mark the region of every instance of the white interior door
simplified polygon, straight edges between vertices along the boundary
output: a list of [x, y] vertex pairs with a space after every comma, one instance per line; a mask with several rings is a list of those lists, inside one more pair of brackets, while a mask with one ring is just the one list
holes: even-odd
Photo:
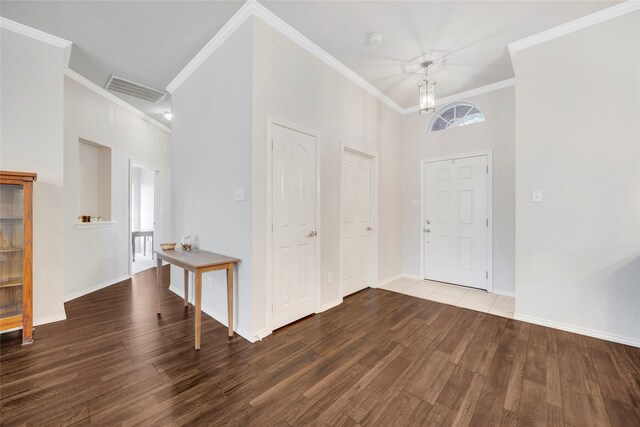
[[424, 265], [425, 279], [440, 281], [483, 289], [487, 289], [488, 276], [488, 160], [487, 155], [424, 163], [424, 222], [423, 226], [424, 242]]
[[314, 137], [273, 123], [271, 130], [273, 148], [272, 167], [273, 244], [272, 289], [273, 313], [272, 324], [273, 330], [315, 312], [316, 304], [316, 165], [316, 141]]
[[373, 249], [372, 244], [372, 158], [345, 150], [343, 157], [342, 174], [342, 225], [341, 268], [342, 294], [345, 296], [371, 286]]

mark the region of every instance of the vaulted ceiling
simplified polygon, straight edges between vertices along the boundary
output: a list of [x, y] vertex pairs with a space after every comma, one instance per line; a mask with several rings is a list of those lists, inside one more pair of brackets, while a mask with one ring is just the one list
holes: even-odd
[[[443, 97], [513, 77], [513, 72], [506, 44], [614, 5], [619, 1], [297, 1], [261, 1], [260, 3], [308, 38], [368, 81], [402, 107], [411, 107], [417, 103], [416, 86], [421, 76], [419, 64], [426, 59], [436, 59], [433, 76], [437, 82], [438, 95]], [[74, 42], [69, 67], [101, 87], [111, 74], [162, 90], [217, 32], [242, 5], [242, 1], [9, 1], [1, 0], [0, 16]], [[156, 105], [114, 93], [155, 119], [166, 122], [161, 113], [170, 109], [170, 96]], [[378, 47], [367, 42], [370, 33], [380, 33], [384, 38]]]

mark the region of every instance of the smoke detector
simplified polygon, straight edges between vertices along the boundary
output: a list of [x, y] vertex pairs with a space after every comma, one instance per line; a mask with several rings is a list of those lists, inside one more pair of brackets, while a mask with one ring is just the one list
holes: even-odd
[[381, 34], [377, 33], [373, 33], [369, 35], [368, 40], [371, 46], [376, 46], [376, 47], [380, 45], [383, 38], [383, 37]]
[[152, 103], [157, 103], [163, 99], [167, 94], [166, 92], [133, 82], [123, 78], [112, 75], [111, 74], [106, 83], [105, 88], [110, 91], [116, 92]]

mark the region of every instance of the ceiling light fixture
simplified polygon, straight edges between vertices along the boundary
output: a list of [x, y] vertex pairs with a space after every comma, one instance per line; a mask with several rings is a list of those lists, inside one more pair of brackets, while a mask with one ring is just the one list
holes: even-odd
[[430, 68], [434, 62], [428, 61], [423, 64], [425, 71], [425, 76], [422, 83], [419, 86], [419, 114], [425, 114], [430, 113], [435, 111], [435, 83], [430, 79], [429, 72]]
[[383, 38], [383, 37], [381, 34], [377, 33], [373, 33], [369, 35], [368, 40], [371, 46], [376, 46], [376, 47], [380, 45]]
[[169, 121], [171, 121], [173, 117], [172, 112], [170, 111], [166, 111], [164, 114], [164, 118]]

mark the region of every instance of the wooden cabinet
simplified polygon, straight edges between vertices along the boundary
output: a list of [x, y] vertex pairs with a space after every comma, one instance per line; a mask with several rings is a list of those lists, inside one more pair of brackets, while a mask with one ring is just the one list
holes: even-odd
[[32, 343], [33, 316], [32, 307], [32, 206], [33, 183], [36, 179], [36, 173], [0, 171], [0, 331], [22, 327], [23, 344]]

